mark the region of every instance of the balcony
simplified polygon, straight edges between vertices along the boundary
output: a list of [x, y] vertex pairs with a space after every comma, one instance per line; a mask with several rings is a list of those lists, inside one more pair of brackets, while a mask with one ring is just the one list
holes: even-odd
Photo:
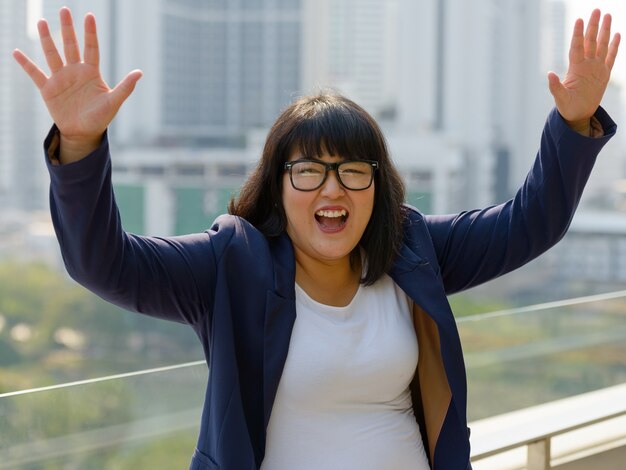
[[[459, 318], [458, 322], [465, 350], [469, 384], [469, 417], [472, 430], [472, 457], [475, 469], [504, 470], [522, 469], [535, 470], [553, 468], [572, 470], [592, 468], [621, 469], [626, 457], [626, 291], [623, 291]], [[105, 469], [186, 468], [195, 445], [208, 370], [203, 360], [188, 363], [9, 393], [0, 394], [0, 469], [32, 469], [101, 468]]]

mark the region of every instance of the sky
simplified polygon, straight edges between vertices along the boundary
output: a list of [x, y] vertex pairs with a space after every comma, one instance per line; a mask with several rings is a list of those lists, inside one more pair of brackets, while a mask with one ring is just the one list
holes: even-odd
[[565, 0], [568, 12], [567, 25], [570, 32], [576, 18], [582, 18], [586, 23], [593, 8], [599, 8], [603, 14], [609, 12], [612, 16], [612, 32], [620, 32], [622, 37], [620, 46], [620, 50], [613, 69], [612, 75], [617, 82], [626, 87], [626, 0]]

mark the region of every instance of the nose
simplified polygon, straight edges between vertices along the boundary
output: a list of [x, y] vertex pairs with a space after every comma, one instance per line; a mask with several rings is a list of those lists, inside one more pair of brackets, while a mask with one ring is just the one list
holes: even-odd
[[330, 198], [334, 198], [342, 196], [345, 194], [345, 189], [339, 181], [336, 170], [333, 170], [328, 172], [326, 180], [323, 184], [321, 194], [325, 196]]

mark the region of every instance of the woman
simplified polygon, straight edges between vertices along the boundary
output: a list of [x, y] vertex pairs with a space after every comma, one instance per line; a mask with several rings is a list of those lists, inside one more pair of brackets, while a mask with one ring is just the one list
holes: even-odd
[[446, 294], [469, 288], [519, 267], [557, 242], [565, 233], [597, 155], [617, 127], [599, 106], [618, 50], [619, 34], [609, 44], [611, 17], [606, 15], [600, 27], [600, 11], [594, 10], [585, 33], [582, 20], [575, 22], [568, 73], [562, 83], [553, 72], [547, 76], [557, 107], [548, 117], [536, 162], [515, 198], [500, 206], [449, 216], [426, 216], [403, 204], [404, 190], [377, 125], [364, 110], [346, 98], [325, 95], [303, 98], [288, 106], [270, 130], [261, 161], [226, 216], [221, 216], [206, 233], [170, 238], [141, 237], [123, 232], [113, 195], [106, 128], [142, 74], [133, 70], [112, 91], [100, 77], [95, 20], [91, 13], [85, 17], [85, 48], [82, 62], [69, 9], [60, 10], [65, 61], [59, 56], [44, 19], [38, 25], [50, 77], [18, 50], [13, 55], [40, 90], [55, 124], [45, 143], [51, 182], [51, 213], [66, 266], [72, 277], [105, 299], [129, 309], [191, 325], [204, 345], [210, 373], [198, 443], [191, 469], [428, 469], [469, 469], [469, 432], [466, 426], [466, 381], [460, 342]]

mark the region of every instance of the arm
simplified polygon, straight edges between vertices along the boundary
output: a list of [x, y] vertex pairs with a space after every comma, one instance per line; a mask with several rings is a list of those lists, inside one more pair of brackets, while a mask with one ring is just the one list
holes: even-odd
[[[52, 219], [67, 271], [75, 280], [106, 300], [127, 309], [170, 320], [194, 324], [211, 313], [215, 270], [221, 248], [229, 243], [233, 230], [221, 230], [171, 238], [141, 237], [123, 231], [111, 183], [111, 164], [108, 151], [108, 140], [105, 133], [99, 148], [79, 161], [64, 165], [57, 165], [48, 157], [48, 169], [51, 177], [50, 202]], [[46, 141], [46, 153], [54, 153], [56, 135], [54, 127]]]
[[111, 184], [111, 170], [106, 129], [122, 104], [131, 93], [141, 74], [140, 70], [131, 72], [113, 90], [103, 81], [99, 68], [99, 54], [95, 19], [91, 13], [85, 16], [85, 48], [82, 62], [69, 9], [61, 8], [60, 15], [65, 62], [61, 57], [50, 35], [47, 21], [41, 20], [38, 25], [41, 43], [50, 72], [49, 76], [20, 51], [14, 51], [14, 57], [38, 88], [56, 125], [46, 141], [46, 150], [51, 181], [50, 201], [52, 218], [67, 269], [72, 277], [105, 299], [128, 309], [187, 323], [194, 323], [210, 312], [216, 257], [213, 250], [220, 240], [228, 240], [228, 233], [209, 233], [166, 239], [141, 237], [125, 233], [122, 228]]
[[572, 130], [556, 110], [552, 111], [545, 125], [537, 158], [524, 183], [513, 199], [503, 204], [481, 210], [465, 212], [457, 215], [425, 216], [425, 220], [433, 240], [446, 292], [452, 293], [472, 287], [511, 271], [535, 258], [560, 240], [569, 226], [598, 153], [604, 145], [615, 134], [616, 126], [607, 114], [600, 107], [595, 116], [603, 128], [605, 136], [598, 138], [586, 137]]
[[548, 75], [549, 87], [557, 105], [545, 125], [537, 158], [523, 185], [512, 200], [504, 204], [479, 211], [465, 212], [455, 216], [425, 217], [434, 243], [446, 291], [451, 293], [477, 285], [514, 269], [533, 259], [560, 240], [568, 228], [597, 155], [603, 146], [614, 133], [616, 126], [599, 106], [610, 77], [621, 37], [617, 33], [609, 45], [611, 17], [606, 14], [600, 28], [600, 10], [594, 10], [583, 35], [583, 20], [576, 20], [571, 43], [569, 69], [562, 83], [552, 71]]

